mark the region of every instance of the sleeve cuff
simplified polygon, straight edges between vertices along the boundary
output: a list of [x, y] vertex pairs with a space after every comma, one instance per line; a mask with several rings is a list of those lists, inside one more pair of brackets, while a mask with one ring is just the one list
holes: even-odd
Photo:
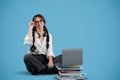
[[47, 58], [50, 56], [56, 57], [55, 56], [54, 54], [49, 54], [48, 53]]

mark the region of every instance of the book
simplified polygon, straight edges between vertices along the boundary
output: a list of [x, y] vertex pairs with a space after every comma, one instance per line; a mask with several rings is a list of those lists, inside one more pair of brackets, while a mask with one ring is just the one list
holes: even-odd
[[56, 79], [61, 80], [85, 80], [87, 78], [85, 76], [80, 74], [79, 76], [64, 76], [56, 75]]
[[57, 69], [59, 70], [63, 70], [66, 71], [64, 70], [70, 71], [68, 70], [80, 71], [84, 69], [80, 66], [78, 67], [79, 66], [75, 67], [64, 67], [60, 68], [56, 66]]
[[80, 75], [80, 72], [71, 71], [67, 72], [65, 72], [59, 71], [59, 75], [62, 76], [76, 76]]
[[73, 64], [73, 65], [66, 66], [66, 68], [76, 67], [80, 67], [81, 66], [77, 64]]

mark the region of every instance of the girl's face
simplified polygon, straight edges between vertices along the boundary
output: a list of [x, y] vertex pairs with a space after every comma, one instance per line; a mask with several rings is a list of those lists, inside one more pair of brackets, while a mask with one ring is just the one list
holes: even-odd
[[37, 29], [43, 29], [44, 25], [44, 22], [42, 18], [38, 17], [36, 17], [34, 21], [35, 23], [35, 27], [36, 25]]

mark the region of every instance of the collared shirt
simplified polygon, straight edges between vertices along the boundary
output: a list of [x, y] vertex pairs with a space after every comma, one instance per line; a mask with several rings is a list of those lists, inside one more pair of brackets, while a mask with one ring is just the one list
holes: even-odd
[[[49, 32], [49, 46], [47, 50], [46, 43], [47, 45], [46, 40], [47, 37], [44, 37], [44, 41], [41, 43], [38, 37], [39, 36], [36, 32], [35, 35], [35, 43], [34, 43], [36, 48], [37, 48], [39, 52], [36, 54], [42, 54], [47, 56], [48, 59], [49, 56], [53, 56], [54, 57], [55, 56], [53, 52], [52, 43], [52, 36]], [[28, 49], [28, 53], [31, 53], [30, 47], [33, 45], [33, 36], [31, 39], [27, 34], [24, 39], [24, 44], [29, 46]]]

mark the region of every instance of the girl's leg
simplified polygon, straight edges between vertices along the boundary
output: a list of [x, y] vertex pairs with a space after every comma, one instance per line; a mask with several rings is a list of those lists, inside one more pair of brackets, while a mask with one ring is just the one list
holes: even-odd
[[62, 62], [62, 55], [60, 55], [56, 56], [53, 60], [54, 65], [55, 63]]
[[62, 62], [62, 55], [57, 55], [59, 56], [56, 56], [53, 60], [54, 67], [53, 68], [49, 68], [46, 70], [46, 74], [57, 74], [58, 73], [58, 69], [56, 68], [55, 63]]
[[33, 55], [29, 53], [28, 55], [27, 53], [24, 57], [24, 60], [27, 70], [33, 74], [34, 76], [34, 74], [38, 74], [42, 71], [46, 69], [46, 66], [39, 61], [36, 56]]

